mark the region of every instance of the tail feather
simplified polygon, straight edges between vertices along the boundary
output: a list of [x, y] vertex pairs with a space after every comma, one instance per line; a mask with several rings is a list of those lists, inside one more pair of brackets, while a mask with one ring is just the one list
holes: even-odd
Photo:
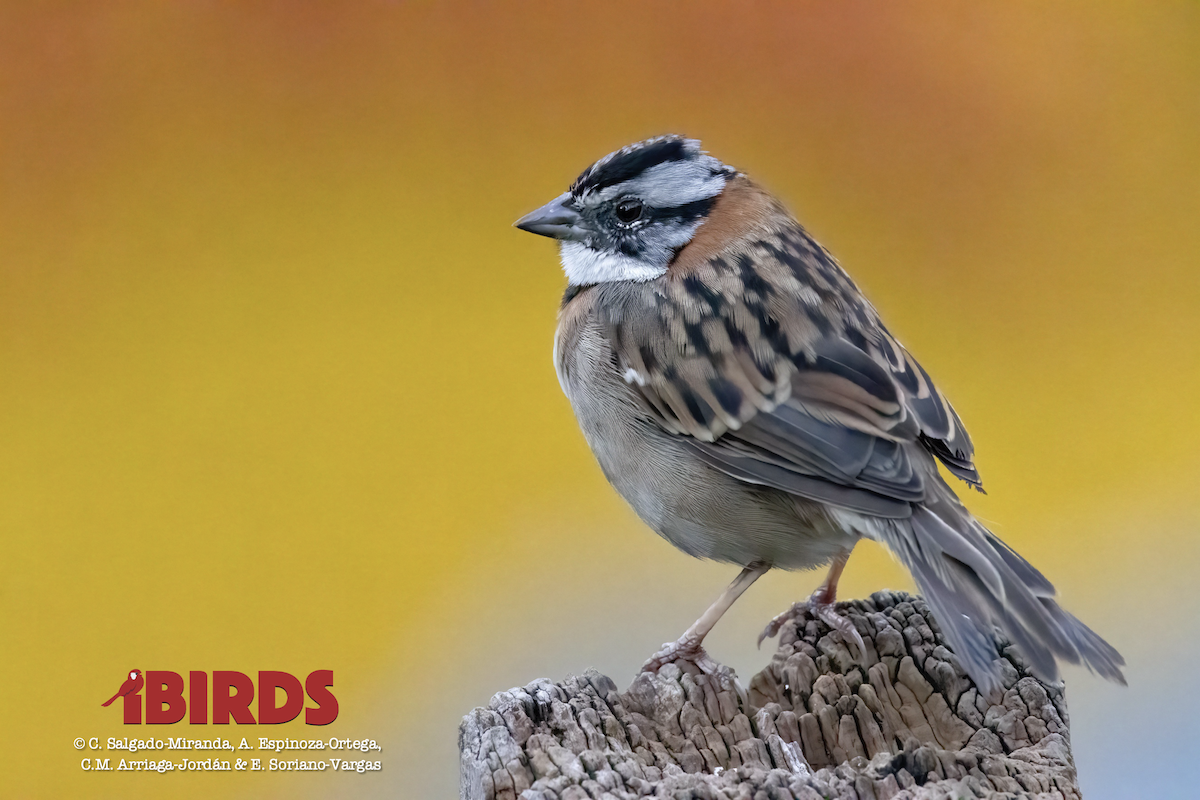
[[1080, 661], [1090, 669], [1105, 678], [1123, 685], [1128, 685], [1120, 667], [1125, 665], [1125, 660], [1115, 648], [1084, 624], [1064, 610], [1056, 603], [1043, 599], [1043, 603], [1049, 602], [1047, 613], [1064, 618], [1068, 624], [1062, 625], [1070, 637], [1075, 650], [1080, 654]]
[[1043, 597], [1053, 597], [1056, 592], [1052, 583], [1038, 570], [1026, 561], [993, 533], [984, 528], [977, 520], [971, 519], [972, 525], [986, 540], [1001, 558], [1025, 585], [1036, 595]]
[[884, 542], [909, 569], [966, 671], [985, 694], [990, 694], [1001, 687], [994, 633], [996, 627], [1025, 654], [1033, 673], [1045, 681], [1058, 681], [1057, 659], [1076, 664], [1081, 663], [1106, 678], [1124, 684], [1120, 668], [1125, 662], [1117, 651], [1053, 600], [1054, 587], [1043, 575], [974, 519], [969, 512], [955, 501], [934, 499], [929, 505], [916, 506], [910, 520], [890, 520], [880, 527]]

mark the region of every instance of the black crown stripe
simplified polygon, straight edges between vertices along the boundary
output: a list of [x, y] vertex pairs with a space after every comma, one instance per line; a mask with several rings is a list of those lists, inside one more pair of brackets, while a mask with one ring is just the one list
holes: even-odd
[[654, 139], [624, 148], [601, 160], [584, 171], [571, 187], [572, 194], [579, 195], [588, 190], [597, 190], [618, 184], [636, 177], [652, 167], [668, 162], [690, 160], [699, 156], [699, 151], [684, 138], [672, 136], [658, 139]]

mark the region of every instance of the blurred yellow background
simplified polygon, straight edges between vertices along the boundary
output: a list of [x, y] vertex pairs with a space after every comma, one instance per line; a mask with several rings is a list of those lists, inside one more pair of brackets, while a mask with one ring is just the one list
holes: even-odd
[[[508, 686], [597, 666], [624, 686], [644, 658], [690, 623], [737, 570], [691, 560], [648, 533], [607, 486], [581, 438], [549, 363], [555, 313], [564, 283], [552, 244], [509, 228], [512, 220], [561, 192], [588, 163], [623, 144], [661, 132], [687, 133], [776, 192], [855, 277], [954, 403], [972, 431], [989, 495], [970, 504], [1058, 585], [1067, 605], [1130, 659], [1129, 690], [1069, 671], [1077, 760], [1088, 797], [1122, 797], [1137, 779], [1129, 764], [1161, 763], [1155, 797], [1185, 796], [1181, 762], [1200, 758], [1200, 701], [1174, 696], [1168, 682], [1196, 672], [1200, 524], [1200, 6], [1195, 3], [526, 3], [199, 3], [7, 4], [0, 6], [0, 672], [0, 797], [448, 797], [457, 793], [456, 726], [462, 714]], [[341, 715], [332, 726], [126, 728], [104, 701], [131, 669], [333, 671]], [[375, 737], [385, 747], [375, 775], [84, 774], [73, 737], [170, 735]], [[765, 620], [814, 589], [817, 573], [767, 576], [718, 626], [709, 649], [747, 678], [769, 659], [752, 644]], [[861, 546], [847, 569], [843, 597], [912, 584], [881, 550]]]

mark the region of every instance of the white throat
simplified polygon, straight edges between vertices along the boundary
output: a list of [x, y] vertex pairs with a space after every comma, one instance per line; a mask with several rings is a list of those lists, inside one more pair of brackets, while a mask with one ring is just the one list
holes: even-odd
[[595, 250], [580, 242], [564, 241], [560, 247], [560, 255], [564, 271], [571, 286], [578, 286], [617, 281], [633, 281], [642, 282], [658, 278], [666, 272], [666, 267], [647, 263], [620, 253]]

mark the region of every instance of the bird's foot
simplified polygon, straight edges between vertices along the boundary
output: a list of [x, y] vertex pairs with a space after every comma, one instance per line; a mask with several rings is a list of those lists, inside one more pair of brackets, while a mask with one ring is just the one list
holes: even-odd
[[659, 669], [667, 664], [682, 660], [693, 662], [704, 674], [715, 674], [721, 666], [707, 654], [702, 645], [702, 638], [693, 637], [686, 634], [677, 641], [664, 644], [661, 649], [643, 664], [641, 672], [657, 673]]
[[835, 611], [834, 604], [823, 587], [806, 600], [794, 604], [791, 608], [772, 619], [758, 637], [758, 647], [765, 639], [775, 637], [784, 626], [806, 612], [820, 619], [835, 630], [841, 633], [844, 641], [854, 643], [860, 654], [865, 655], [865, 645], [861, 636], [849, 620]]

